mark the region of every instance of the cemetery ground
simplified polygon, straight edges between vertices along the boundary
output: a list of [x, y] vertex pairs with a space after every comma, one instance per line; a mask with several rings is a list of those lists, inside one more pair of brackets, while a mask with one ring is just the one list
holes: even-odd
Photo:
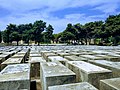
[[91, 45], [93, 46], [87, 45], [73, 45], [69, 46], [65, 45], [55, 45], [47, 46], [49, 45], [46, 45], [42, 46], [4, 46], [0, 47], [0, 90], [120, 90], [120, 46], [99, 46]]

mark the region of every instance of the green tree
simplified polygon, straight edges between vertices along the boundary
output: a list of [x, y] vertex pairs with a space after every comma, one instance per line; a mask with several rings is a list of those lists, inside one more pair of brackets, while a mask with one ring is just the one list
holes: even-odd
[[46, 26], [46, 22], [44, 22], [41, 20], [39, 21], [34, 22], [33, 27], [35, 39], [35, 43], [38, 43], [39, 46], [39, 44], [42, 40], [42, 32], [45, 30]]
[[4, 30], [3, 33], [3, 40], [5, 43], [9, 43], [9, 34], [7, 30]]
[[18, 26], [18, 31], [21, 35], [26, 29], [26, 28], [25, 24], [21, 24], [19, 25]]
[[8, 26], [7, 24], [6, 30], [9, 30], [9, 32], [18, 31], [18, 29], [16, 25], [14, 24], [9, 24]]
[[25, 30], [23, 33], [22, 38], [25, 43], [28, 43], [29, 46], [29, 41], [32, 40], [34, 40], [34, 30], [30, 29], [31, 30]]
[[86, 23], [84, 26], [84, 28], [86, 32], [85, 39], [87, 45], [87, 41], [88, 42], [90, 43], [90, 39], [91, 41], [92, 37], [94, 35], [93, 31], [94, 33], [94, 22], [88, 22], [90, 23]]
[[79, 23], [75, 24], [73, 27], [75, 28], [76, 32], [75, 36], [78, 43], [81, 42], [82, 45], [83, 43], [83, 41], [85, 37], [85, 30], [83, 29], [83, 25], [82, 25]]
[[[70, 32], [68, 35], [70, 35], [70, 33], [73, 35], [74, 35], [74, 39], [71, 39], [75, 42], [77, 40], [77, 36], [76, 36], [78, 32], [76, 28], [75, 30], [75, 27], [70, 23], [69, 23], [66, 28], [65, 31], [66, 32]], [[63, 33], [64, 33], [64, 32], [63, 31]]]
[[17, 43], [17, 47], [19, 44], [20, 39], [21, 41], [21, 35], [17, 32], [15, 31], [11, 33], [10, 36], [12, 41], [16, 41]]
[[[102, 40], [104, 40], [105, 35], [104, 34], [105, 29], [104, 28], [104, 22], [102, 21], [96, 21], [92, 24], [94, 24], [94, 31], [92, 32], [93, 34], [93, 36], [91, 36], [93, 40], [94, 38], [94, 44], [96, 44], [96, 40], [100, 38]], [[101, 42], [100, 40], [99, 44]]]
[[65, 32], [62, 33], [61, 38], [61, 42], [62, 40], [65, 44], [65, 42], [70, 43], [72, 42], [69, 42], [75, 39], [75, 35], [70, 32], [65, 31]]
[[48, 24], [50, 25], [46, 28], [46, 32], [44, 33], [45, 37], [45, 41], [48, 43], [50, 43], [50, 42], [53, 38], [53, 30], [54, 30], [52, 26], [53, 25]]
[[10, 36], [11, 33], [18, 30], [16, 25], [14, 24], [10, 24], [8, 25], [7, 25], [5, 33], [5, 36], [3, 36], [7, 38], [5, 38], [6, 40], [5, 39], [6, 43], [10, 44], [8, 43], [13, 41], [12, 40]]
[[73, 25], [69, 23], [66, 28], [65, 31], [70, 32], [75, 35], [77, 34], [77, 29], [75, 29]]
[[113, 42], [115, 45], [119, 42], [120, 42], [120, 40], [118, 40], [118, 38], [120, 35], [120, 14], [118, 15], [111, 15], [106, 19], [105, 24], [105, 33], [107, 37], [106, 38], [106, 42], [109, 42], [109, 37], [113, 37], [115, 41]]
[[105, 22], [101, 21], [97, 21], [93, 22], [90, 22], [85, 24], [84, 27], [86, 34], [85, 35], [86, 41], [86, 45], [88, 41], [90, 45], [91, 42], [91, 39], [100, 38], [101, 34], [104, 32], [103, 27], [103, 23]]
[[53, 34], [54, 38], [54, 42], [59, 43], [62, 33], [57, 33], [59, 34]]
[[21, 24], [16, 27], [18, 27], [18, 31], [21, 35], [25, 30], [31, 30], [33, 27], [32, 23], [28, 23], [30, 24]]

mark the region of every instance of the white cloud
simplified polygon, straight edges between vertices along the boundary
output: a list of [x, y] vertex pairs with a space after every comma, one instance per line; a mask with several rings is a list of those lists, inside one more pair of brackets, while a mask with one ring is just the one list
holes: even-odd
[[[47, 22], [48, 24], [52, 24], [55, 29], [55, 33], [58, 32], [63, 31], [68, 23], [74, 23], [72, 24], [79, 23], [79, 22], [83, 24], [87, 22], [98, 20], [102, 19], [102, 18], [106, 17], [106, 12], [107, 13], [115, 12], [117, 13], [116, 9], [119, 7], [120, 0], [59, 0], [61, 1], [55, 0], [0, 0], [0, 7], [2, 7], [12, 12], [11, 13], [9, 16], [0, 18], [0, 29], [2, 29], [4, 30], [6, 25], [10, 23], [14, 23], [19, 24], [32, 22], [32, 23], [37, 20], [43, 20]], [[61, 18], [51, 16], [50, 13], [51, 12], [58, 10], [60, 10], [71, 7], [82, 7], [84, 6], [88, 6], [95, 7], [94, 10], [99, 10], [105, 13], [105, 14], [101, 15], [93, 15], [89, 16], [85, 14], [87, 13], [82, 14], [78, 13], [74, 14], [70, 14], [66, 15], [61, 19]], [[39, 11], [33, 12], [36, 8]], [[33, 11], [31, 11], [32, 9]]]
[[5, 21], [6, 22], [2, 22], [0, 23], [5, 23], [0, 25], [2, 25], [1, 29], [2, 28], [4, 27], [5, 30], [5, 24], [7, 25], [8, 23], [19, 24], [28, 23], [32, 22], [32, 23], [37, 20], [42, 20], [46, 22], [48, 23], [46, 24], [51, 24], [52, 26], [53, 24], [54, 30], [55, 28], [54, 33], [62, 32], [61, 31], [65, 30], [66, 27], [68, 23], [76, 24], [77, 23], [82, 23], [83, 24], [87, 22], [98, 20], [99, 19], [94, 19], [95, 17], [96, 16], [92, 17], [88, 17], [82, 14], [75, 14], [67, 15], [62, 19], [55, 17], [50, 16], [52, 17], [48, 16], [50, 15], [47, 16], [43, 14], [44, 15], [35, 13], [33, 14], [24, 14], [23, 17], [19, 18], [13, 17], [15, 16], [8, 17], [4, 19]]
[[73, 19], [71, 20], [76, 20], [83, 17], [85, 15], [83, 14], [70, 14], [65, 16], [66, 19], [71, 19], [69, 20]]
[[[99, 10], [107, 14], [114, 13], [117, 11], [115, 10], [119, 7], [115, 4], [109, 4], [105, 5], [106, 4], [99, 6], [93, 9]], [[110, 9], [110, 7], [111, 7], [111, 8]]]
[[120, 0], [59, 0], [61, 1], [55, 0], [11, 0], [13, 1], [7, 0], [0, 0], [0, 6], [1, 6], [10, 10], [19, 11], [24, 11], [34, 9], [39, 9], [44, 7], [48, 7], [48, 10], [54, 10], [52, 11], [57, 10], [58, 10], [71, 7], [79, 7], [88, 5], [91, 6], [100, 5], [104, 7], [104, 3], [107, 7], [107, 5], [111, 5], [111, 7], [108, 8], [112, 8], [112, 6], [116, 6], [114, 5], [119, 6], [119, 4]]

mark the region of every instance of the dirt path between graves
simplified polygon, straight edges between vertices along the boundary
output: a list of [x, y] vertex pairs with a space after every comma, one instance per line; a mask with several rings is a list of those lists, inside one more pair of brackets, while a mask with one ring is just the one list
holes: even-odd
[[33, 77], [32, 76], [31, 81], [36, 81], [36, 90], [42, 90], [40, 79], [37, 79]]
[[37, 83], [36, 84], [37, 90], [42, 90], [40, 80], [35, 82]]

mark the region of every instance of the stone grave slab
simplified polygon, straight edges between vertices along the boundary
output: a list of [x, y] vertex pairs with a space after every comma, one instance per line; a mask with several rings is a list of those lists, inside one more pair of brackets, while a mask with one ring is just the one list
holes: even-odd
[[0, 73], [0, 90], [16, 90], [25, 89], [30, 90], [30, 65], [28, 64], [18, 64], [14, 65], [9, 65], [3, 69]]
[[0, 58], [4, 58], [2, 59], [5, 60], [9, 58], [9, 54], [0, 54]]
[[48, 58], [48, 62], [59, 62], [66, 66], [66, 64], [68, 61], [68, 60], [60, 56], [49, 56]]
[[76, 73], [76, 78], [77, 82], [88, 82], [95, 86], [95, 87], [99, 88], [99, 80], [103, 79], [107, 79], [112, 77], [112, 71], [109, 70], [95, 65], [82, 61], [70, 61], [66, 64], [68, 64], [67, 67], [72, 70], [72, 71]]
[[65, 56], [64, 58], [68, 59], [70, 61], [83, 61], [81, 60], [86, 61], [87, 61], [87, 59], [82, 57], [74, 56], [76, 55], [72, 55], [70, 56]]
[[51, 56], [57, 56], [57, 54], [53, 53], [44, 53], [43, 56], [47, 61], [48, 59], [48, 57]]
[[70, 53], [60, 52], [56, 54], [58, 54], [58, 55], [63, 57], [66, 56], [70, 56], [71, 54]]
[[120, 90], [120, 78], [112, 78], [110, 79], [100, 80], [100, 90]]
[[76, 81], [75, 80], [76, 76], [75, 73], [74, 73], [66, 67], [60, 63], [56, 62], [49, 62], [45, 63], [41, 63], [41, 69], [40, 67], [41, 71], [40, 69], [41, 73], [40, 71], [41, 79], [40, 77], [41, 81], [42, 90], [48, 90], [48, 86], [60, 85], [64, 84], [75, 83]]
[[21, 58], [8, 58], [8, 59], [1, 63], [1, 69], [5, 68], [7, 65], [14, 64], [18, 64], [23, 63], [23, 59]]
[[120, 62], [115, 62], [104, 60], [89, 60], [90, 63], [100, 66], [107, 69], [111, 70], [113, 74], [113, 77], [120, 77]]
[[42, 55], [38, 53], [33, 53], [31, 54], [30, 52], [30, 57], [38, 57]]
[[87, 82], [80, 82], [82, 83], [77, 83], [69, 84], [59, 85], [47, 87], [50, 88], [47, 90], [99, 90]]
[[80, 57], [83, 57], [87, 59], [88, 60], [98, 60], [105, 59], [103, 57], [92, 55], [80, 55]]

